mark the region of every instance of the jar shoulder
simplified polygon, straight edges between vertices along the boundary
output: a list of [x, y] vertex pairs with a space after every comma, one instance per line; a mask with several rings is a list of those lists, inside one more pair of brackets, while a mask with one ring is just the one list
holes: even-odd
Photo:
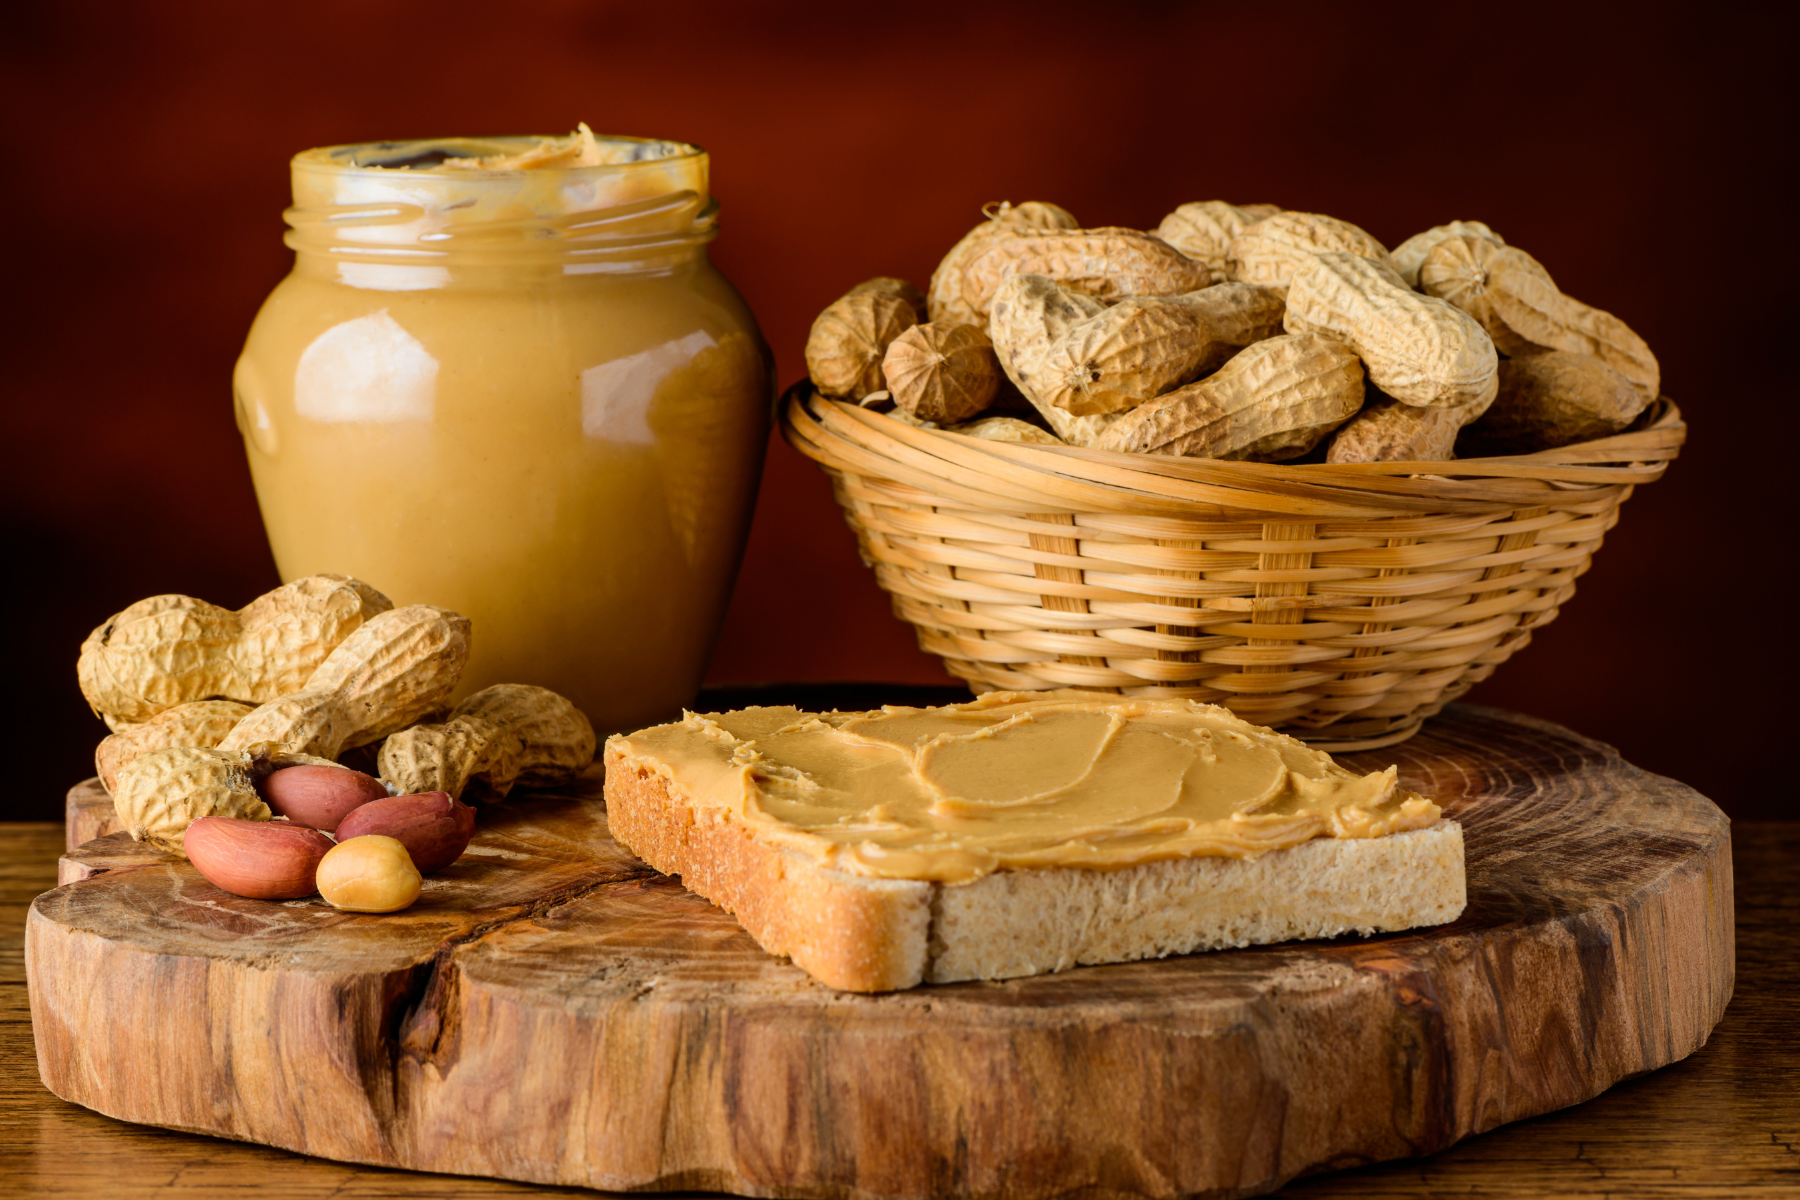
[[257, 313], [247, 340], [246, 353], [297, 356], [321, 335], [350, 322], [384, 316], [422, 344], [444, 354], [464, 356], [511, 346], [540, 353], [561, 351], [612, 358], [701, 332], [718, 337], [739, 332], [761, 339], [755, 319], [741, 295], [717, 269], [704, 259], [690, 266], [660, 274], [567, 276], [425, 287], [377, 288], [346, 283], [313, 270], [295, 269], [274, 288]]
[[565, 423], [578, 411], [583, 427], [610, 428], [624, 412], [641, 425], [659, 392], [710, 395], [730, 407], [766, 408], [772, 385], [771, 359], [749, 308], [724, 276], [703, 260], [690, 269], [665, 274], [525, 279], [510, 285], [399, 289], [360, 288], [309, 270], [297, 270], [277, 285], [258, 313], [233, 377], [240, 424], [249, 430], [287, 426], [293, 419], [362, 425], [414, 420], [471, 421], [501, 402], [514, 420]]

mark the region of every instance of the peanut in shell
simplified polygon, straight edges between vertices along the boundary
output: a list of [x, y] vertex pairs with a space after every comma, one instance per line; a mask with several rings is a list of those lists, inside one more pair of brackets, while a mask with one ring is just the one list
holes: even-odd
[[115, 733], [179, 704], [222, 698], [255, 705], [298, 690], [333, 650], [371, 618], [394, 607], [389, 599], [363, 582], [341, 575], [316, 575], [289, 582], [234, 612], [184, 595], [159, 595], [134, 603], [95, 629], [81, 647], [77, 670], [80, 688], [91, 706]]
[[1392, 251], [1390, 257], [1391, 264], [1408, 286], [1416, 289], [1420, 287], [1419, 273], [1425, 259], [1436, 246], [1451, 237], [1477, 237], [1501, 246], [1505, 245], [1504, 238], [1482, 222], [1457, 220], [1444, 225], [1437, 226], [1409, 238]]
[[947, 431], [983, 440], [1028, 444], [1061, 445], [1066, 443], [1048, 431], [1018, 418], [999, 416], [986, 418], [950, 427]]
[[471, 781], [480, 781], [492, 795], [505, 796], [515, 785], [550, 786], [570, 781], [593, 761], [596, 736], [588, 718], [563, 696], [539, 686], [500, 683], [475, 693], [458, 704], [444, 723], [417, 725], [386, 738], [378, 759], [381, 776], [405, 794], [442, 792], [459, 799]]
[[132, 725], [103, 739], [96, 748], [95, 758], [96, 772], [109, 794], [115, 790], [118, 773], [134, 759], [152, 751], [181, 746], [215, 748], [252, 709], [251, 705], [228, 700], [202, 700], [174, 706], [139, 724]]
[[1475, 316], [1489, 331], [1497, 346], [1510, 355], [1532, 346], [1592, 355], [1626, 376], [1648, 404], [1660, 393], [1660, 366], [1646, 343], [1619, 318], [1563, 294], [1541, 264], [1520, 249], [1500, 246], [1481, 238], [1448, 238], [1432, 249], [1420, 269], [1420, 285], [1428, 295], [1440, 296]]
[[1642, 393], [1622, 374], [1595, 356], [1569, 351], [1532, 349], [1500, 363], [1498, 396], [1468, 433], [1482, 453], [1514, 454], [1531, 453], [1615, 434], [1629, 426], [1647, 405]]
[[1200, 314], [1208, 342], [1197, 374], [1206, 374], [1218, 369], [1242, 348], [1284, 332], [1285, 304], [1281, 295], [1272, 290], [1255, 285], [1230, 281], [1172, 298], [1177, 302]]
[[113, 793], [115, 810], [126, 831], [135, 839], [171, 853], [186, 854], [181, 841], [189, 823], [206, 816], [236, 817], [259, 821], [269, 821], [273, 814], [256, 789], [257, 781], [284, 766], [305, 765], [337, 766], [331, 760], [309, 755], [287, 753], [277, 746], [260, 742], [239, 750], [174, 746], [141, 755], [119, 771]]
[[1042, 414], [1056, 436], [1065, 444], [1083, 447], [1096, 447], [1110, 427], [1125, 414], [1113, 413], [1078, 416], [1053, 408]]
[[[1470, 314], [1485, 329], [1500, 351], [1508, 354], [1527, 348], [1530, 344], [1513, 332], [1498, 316], [1492, 301], [1501, 287], [1516, 286], [1525, 275], [1554, 288], [1547, 271], [1530, 255], [1484, 238], [1457, 236], [1439, 240], [1420, 263], [1417, 287], [1427, 295], [1443, 299]], [[1494, 271], [1498, 261], [1498, 279]]]
[[822, 394], [857, 399], [886, 387], [881, 365], [889, 344], [919, 321], [910, 300], [889, 290], [853, 290], [827, 307], [813, 322], [805, 349], [809, 376]]
[[1012, 276], [1030, 273], [1051, 278], [1064, 286], [1106, 300], [1178, 294], [1203, 288], [1213, 282], [1210, 270], [1152, 235], [1125, 228], [1099, 228], [1068, 231], [1025, 232], [996, 241], [973, 257], [962, 277], [962, 302], [971, 310], [986, 317], [999, 285]]
[[1453, 459], [1458, 434], [1465, 424], [1462, 410], [1409, 405], [1381, 396], [1366, 404], [1364, 409], [1334, 433], [1325, 461], [1332, 464], [1393, 461], [1439, 462]]
[[1051, 345], [1075, 324], [1106, 311], [1105, 302], [1041, 276], [1021, 275], [1008, 278], [995, 293], [988, 327], [998, 360], [1011, 381], [1051, 427], [1055, 435], [1067, 444], [1086, 446], [1094, 444], [1116, 417], [1113, 413], [1078, 417], [1040, 399], [1048, 389], [1047, 361]]
[[896, 405], [917, 418], [943, 424], [964, 421], [985, 410], [994, 400], [1003, 376], [987, 332], [973, 325], [933, 323], [911, 327], [889, 346], [882, 369]]
[[368, 622], [328, 656], [301, 691], [263, 705], [246, 716], [220, 744], [221, 751], [244, 750], [254, 744], [271, 743], [285, 753], [313, 755], [332, 761], [345, 750], [375, 742], [404, 729], [446, 706], [469, 656], [470, 622], [466, 617], [446, 609], [425, 605], [414, 605], [387, 612]]
[[1491, 401], [1496, 387], [1498, 357], [1492, 340], [1472, 315], [1445, 301], [1410, 290], [1390, 268], [1349, 252], [1330, 252], [1316, 255], [1295, 273], [1288, 295], [1284, 326], [1292, 333], [1318, 333], [1341, 340], [1363, 360], [1370, 381], [1388, 396], [1407, 404], [1456, 408]]
[[1070, 327], [1106, 311], [1105, 302], [1040, 275], [1015, 275], [1004, 282], [995, 292], [986, 328], [1002, 371], [1039, 412], [1050, 406], [1040, 398], [1048, 389], [1047, 361], [1051, 347]]
[[895, 277], [876, 277], [858, 284], [849, 290], [845, 295], [852, 296], [870, 293], [890, 295], [902, 300], [913, 310], [916, 320], [921, 323], [927, 321], [927, 303], [924, 294], [909, 281]]
[[1074, 230], [1080, 223], [1068, 211], [1048, 202], [1028, 201], [1016, 206], [1006, 202], [988, 206], [986, 219], [957, 242], [942, 260], [929, 281], [927, 296], [927, 316], [920, 320], [983, 325], [984, 317], [965, 303], [963, 276], [969, 264], [994, 242], [1031, 230]]
[[1356, 355], [1340, 342], [1312, 333], [1281, 335], [1247, 347], [1212, 376], [1170, 392], [1121, 416], [1098, 441], [1098, 448], [1118, 451], [1159, 453], [1212, 458], [1281, 461], [1305, 454], [1358, 411], [1364, 400], [1364, 371]]
[[1317, 253], [1346, 252], [1389, 266], [1388, 254], [1383, 244], [1358, 226], [1323, 214], [1296, 212], [1281, 212], [1249, 225], [1233, 240], [1226, 251], [1227, 275], [1232, 280], [1269, 288], [1284, 296], [1295, 273]]
[[1227, 283], [1172, 297], [1131, 297], [1067, 328], [1048, 348], [1037, 398], [1040, 404], [1082, 416], [1121, 412], [1219, 368], [1244, 346], [1280, 333], [1284, 305], [1272, 291], [1252, 285]]
[[1078, 417], [1129, 409], [1199, 375], [1212, 347], [1201, 313], [1172, 299], [1134, 296], [1068, 328], [1047, 350], [1038, 400]]
[[1185, 203], [1164, 218], [1154, 233], [1187, 256], [1207, 265], [1217, 279], [1226, 279], [1226, 255], [1230, 242], [1248, 226], [1281, 211], [1278, 206], [1263, 204], [1241, 206], [1218, 200]]

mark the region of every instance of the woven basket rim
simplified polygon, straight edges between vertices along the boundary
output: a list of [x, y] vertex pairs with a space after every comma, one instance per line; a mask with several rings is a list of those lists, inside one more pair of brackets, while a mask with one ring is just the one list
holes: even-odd
[[920, 428], [820, 394], [804, 379], [785, 392], [780, 413], [783, 436], [796, 450], [833, 471], [891, 479], [943, 500], [1022, 511], [1106, 512], [1179, 517], [1268, 515], [1338, 519], [1494, 511], [1546, 503], [1568, 504], [1601, 499], [1661, 478], [1685, 440], [1686, 425], [1676, 404], [1665, 395], [1650, 408], [1634, 430], [1533, 454], [1424, 463], [1294, 464], [1240, 462], [985, 440], [944, 430]]

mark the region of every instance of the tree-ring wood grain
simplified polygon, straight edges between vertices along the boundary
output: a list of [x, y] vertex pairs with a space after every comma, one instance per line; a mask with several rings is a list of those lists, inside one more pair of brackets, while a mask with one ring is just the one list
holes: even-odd
[[[98, 778], [91, 778], [73, 786], [65, 796], [65, 823], [66, 849], [72, 851], [97, 838], [121, 831], [123, 825], [119, 822], [111, 797]], [[59, 884], [73, 881], [64, 877]]]
[[[1404, 783], [1439, 798], [1467, 830], [1470, 907], [1456, 924], [1412, 933], [1252, 949], [877, 996], [835, 994], [754, 945], [730, 917], [650, 871], [610, 840], [591, 787], [489, 809], [469, 855], [434, 879], [416, 907], [389, 917], [342, 914], [315, 900], [272, 903], [231, 898], [179, 861], [109, 871], [42, 895], [29, 914], [27, 960], [40, 1075], [55, 1094], [121, 1119], [243, 1139], [355, 1162], [614, 1189], [708, 1189], [762, 1196], [861, 1197], [1257, 1194], [1303, 1173], [1434, 1152], [1469, 1134], [1584, 1100], [1623, 1078], [1683, 1058], [1703, 1044], [1732, 994], [1734, 957], [1728, 821], [1704, 796], [1624, 763], [1607, 747], [1531, 718], [1458, 705], [1396, 749], [1344, 758], [1362, 770], [1398, 761]], [[116, 835], [68, 856], [72, 862], [118, 850]]]

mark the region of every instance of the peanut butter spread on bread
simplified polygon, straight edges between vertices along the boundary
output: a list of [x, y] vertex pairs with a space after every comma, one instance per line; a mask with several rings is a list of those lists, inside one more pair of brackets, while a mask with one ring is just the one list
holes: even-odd
[[863, 876], [956, 883], [1001, 870], [1054, 867], [1119, 868], [1154, 860], [1208, 855], [1247, 858], [1319, 837], [1370, 838], [1435, 824], [1439, 806], [1397, 786], [1395, 767], [1359, 776], [1299, 741], [1204, 703], [1063, 691], [1046, 693], [990, 693], [967, 703], [935, 708], [886, 707], [872, 712], [809, 713], [790, 707], [762, 707], [711, 715], [695, 715], [618, 738], [628, 753], [651, 762], [689, 799], [697, 818], [738, 822], [754, 835]]

